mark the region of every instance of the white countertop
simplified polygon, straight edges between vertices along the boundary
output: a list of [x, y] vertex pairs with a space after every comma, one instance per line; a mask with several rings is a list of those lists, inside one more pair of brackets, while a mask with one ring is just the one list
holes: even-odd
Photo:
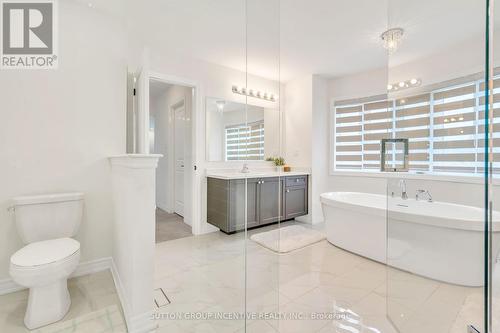
[[279, 177], [298, 176], [303, 176], [310, 174], [306, 172], [293, 171], [289, 172], [265, 171], [260, 171], [245, 173], [240, 172], [236, 171], [230, 172], [232, 171], [224, 172], [213, 172], [207, 171], [206, 177], [215, 178], [227, 180], [234, 179], [257, 178]]

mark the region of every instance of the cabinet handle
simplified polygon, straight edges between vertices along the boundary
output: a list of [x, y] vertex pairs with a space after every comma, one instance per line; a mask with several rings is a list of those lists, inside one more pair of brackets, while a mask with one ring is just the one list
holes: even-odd
[[297, 182], [299, 182], [301, 180], [297, 178], [296, 181]]
[[264, 181], [261, 181], [261, 184], [264, 184]]
[[287, 188], [286, 193], [289, 193], [291, 191], [288, 189]]

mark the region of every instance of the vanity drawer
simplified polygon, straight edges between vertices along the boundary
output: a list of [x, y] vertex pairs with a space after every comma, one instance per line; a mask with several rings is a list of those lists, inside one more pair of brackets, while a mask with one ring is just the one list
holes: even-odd
[[285, 181], [285, 185], [286, 187], [295, 186], [305, 186], [307, 183], [307, 176], [287, 176]]

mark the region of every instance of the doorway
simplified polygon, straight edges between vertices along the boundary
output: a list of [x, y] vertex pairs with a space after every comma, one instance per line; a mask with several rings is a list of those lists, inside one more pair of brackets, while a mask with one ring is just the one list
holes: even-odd
[[192, 174], [186, 170], [186, 166], [192, 164], [191, 142], [192, 134], [192, 127], [191, 120], [193, 100], [193, 88], [154, 78], [149, 78], [149, 152], [164, 155], [159, 161], [156, 173], [156, 243], [192, 236], [192, 231], [190, 187], [192, 183]]

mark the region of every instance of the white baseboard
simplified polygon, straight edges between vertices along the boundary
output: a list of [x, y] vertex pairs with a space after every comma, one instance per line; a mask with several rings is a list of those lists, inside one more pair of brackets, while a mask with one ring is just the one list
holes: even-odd
[[0, 280], [0, 296], [3, 295], [14, 292], [19, 291], [25, 289], [25, 288], [15, 283], [12, 279], [8, 278], [6, 279], [4, 279]]
[[158, 203], [157, 202], [156, 207], [168, 213], [173, 213], [173, 210], [169, 207], [167, 206], [169, 205], [165, 205], [162, 203]]
[[127, 300], [125, 296], [124, 288], [117, 270], [117, 268], [113, 260], [111, 262], [111, 267], [110, 267], [115, 286], [116, 290], [122, 306], [122, 309], [124, 313], [124, 317], [127, 318], [130, 312], [130, 305]]
[[139, 315], [131, 316], [130, 312], [131, 306], [125, 296], [125, 291], [122, 283], [116, 266], [113, 260], [111, 260], [111, 271], [117, 292], [119, 298], [121, 303], [127, 327], [128, 333], [145, 333], [152, 332], [156, 331], [158, 325], [153, 318], [154, 313], [153, 309], [149, 312]]
[[91, 274], [106, 270], [111, 268], [112, 258], [110, 257], [104, 257], [106, 258], [102, 258], [86, 262], [80, 263], [75, 271], [69, 278], [76, 277]]
[[[75, 271], [71, 274], [70, 278], [91, 274], [106, 270], [111, 268], [112, 257], [107, 257], [85, 262], [79, 264]], [[10, 278], [0, 280], [0, 295], [4, 295], [10, 293], [22, 290], [26, 288], [16, 283]]]

